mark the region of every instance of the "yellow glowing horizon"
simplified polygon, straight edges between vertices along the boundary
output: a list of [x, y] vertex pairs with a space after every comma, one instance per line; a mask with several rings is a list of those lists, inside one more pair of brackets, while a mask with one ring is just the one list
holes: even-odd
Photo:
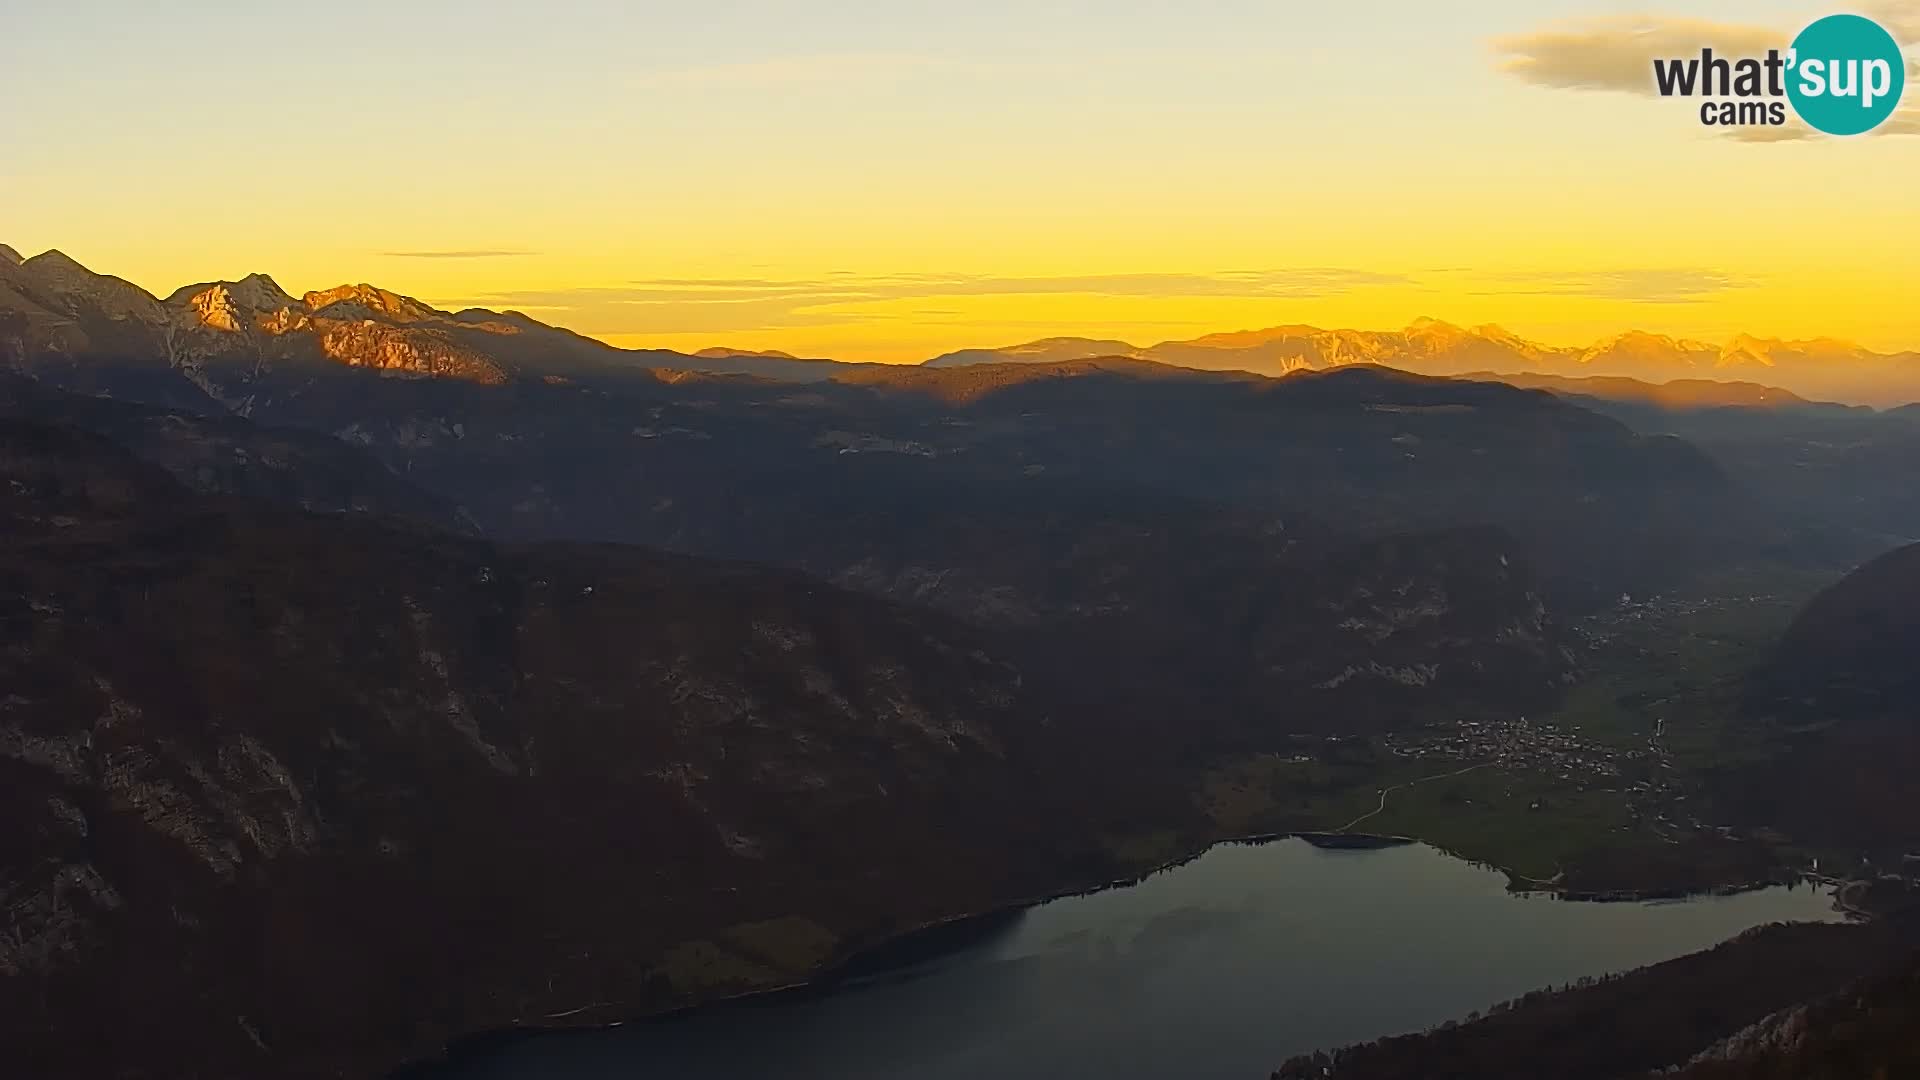
[[[1594, 0], [1509, 1], [1369, 14], [1366, 6], [1245, 5], [1212, 19], [1157, 5], [1114, 5], [1095, 23], [1046, 6], [985, 0], [959, 10], [859, 14], [743, 0], [756, 14], [721, 28], [676, 5], [467, 5], [462, 17], [342, 0], [331, 9], [346, 24], [382, 27], [363, 36], [279, 35], [270, 14], [174, 10], [104, 0], [36, 8], [10, 23], [0, 58], [37, 104], [0, 116], [0, 239], [27, 252], [48, 246], [163, 295], [182, 284], [266, 272], [294, 291], [364, 280], [442, 307], [511, 308], [622, 347], [731, 348], [893, 363], [1062, 335], [1120, 339], [1138, 346], [1275, 324], [1391, 330], [1426, 315], [1464, 326], [1495, 323], [1533, 341], [1581, 346], [1631, 329], [1718, 344], [1742, 334], [1776, 340], [1843, 339], [1886, 354], [1920, 349], [1911, 282], [1920, 280], [1920, 104], [1914, 97], [1876, 134], [1839, 140], [1796, 128], [1729, 133], [1702, 128], [1691, 105], [1651, 93], [1646, 51], [1700, 38], [1748, 49], [1804, 26], [1809, 13], [1788, 0], [1668, 0], [1666, 10], [1626, 19]], [[1920, 40], [1920, 0], [1874, 0], [1873, 13], [1910, 43]], [[275, 34], [273, 50], [238, 47], [252, 33]], [[156, 115], [127, 101], [180, 102]]]
[[[295, 278], [250, 264], [241, 270], [160, 277], [153, 273], [120, 273], [66, 247], [57, 248], [96, 272], [125, 278], [159, 298], [189, 284], [266, 273], [294, 295], [361, 281], [452, 311], [471, 306], [515, 311], [620, 348], [695, 352], [707, 348], [767, 351], [852, 362], [917, 363], [951, 351], [1005, 347], [1061, 337], [1119, 341], [1138, 348], [1214, 335], [1303, 325], [1330, 331], [1396, 331], [1426, 317], [1469, 329], [1491, 325], [1546, 347], [1583, 347], [1632, 331], [1720, 346], [1740, 336], [1783, 341], [1839, 340], [1887, 355], [1920, 351], [1920, 332], [1846, 333], [1836, 326], [1835, 311], [1901, 310], [1901, 288], [1871, 275], [1824, 275], [1816, 290], [1797, 289], [1799, 305], [1782, 306], [1777, 285], [1699, 270], [1578, 272], [1530, 269], [1496, 273], [1457, 268], [1377, 272], [1322, 267], [1201, 273], [982, 275], [953, 274], [857, 275], [849, 273], [757, 278], [661, 277], [627, 288], [649, 295], [639, 302], [608, 285], [510, 289], [484, 284], [496, 272], [505, 281], [545, 275], [499, 271], [507, 262], [553, 264], [551, 258], [501, 250], [376, 255], [329, 274], [326, 260]], [[700, 329], [624, 330], [617, 327], [633, 306], [645, 306], [658, 318], [693, 322]], [[792, 321], [765, 327], [729, 322], [745, 306], [761, 319], [770, 303]], [[1658, 291], [1665, 299], [1638, 298], [1635, 291]], [[1237, 295], [1257, 289], [1274, 295]]]

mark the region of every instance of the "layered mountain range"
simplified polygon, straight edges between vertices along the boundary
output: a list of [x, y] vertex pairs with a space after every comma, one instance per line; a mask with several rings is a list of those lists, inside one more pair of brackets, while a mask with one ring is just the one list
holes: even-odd
[[1663, 382], [1677, 379], [1755, 381], [1814, 398], [1875, 405], [1905, 404], [1920, 397], [1920, 353], [1880, 354], [1840, 340], [1780, 341], [1741, 335], [1720, 346], [1633, 330], [1584, 347], [1551, 346], [1527, 340], [1495, 325], [1464, 328], [1425, 317], [1398, 331], [1327, 330], [1309, 326], [1284, 326], [1167, 342], [1143, 348], [1119, 341], [1059, 337], [1002, 349], [975, 349], [946, 354], [926, 362], [937, 367], [1008, 363], [1047, 363], [1117, 355], [1203, 370], [1243, 370], [1268, 376], [1356, 364], [1377, 364], [1433, 375], [1461, 375], [1484, 372], [1582, 377], [1609, 376]]
[[[295, 299], [265, 276], [187, 287], [162, 300], [51, 252], [0, 270], [0, 362], [54, 387], [195, 411], [235, 414], [327, 434], [364, 447], [499, 534], [534, 539], [580, 536], [782, 562], [847, 580], [878, 573], [874, 540], [957, 513], [992, 515], [1070, 490], [1066, 504], [1102, 500], [1135, 517], [1153, 500], [1194, 503], [1199, 520], [1227, 505], [1368, 533], [1486, 523], [1512, 530], [1555, 587], [1608, 596], [1692, 566], [1720, 543], [1692, 528], [1699, 509], [1719, 502], [1727, 543], [1766, 544], [1782, 539], [1748, 516], [1715, 465], [1676, 441], [1644, 437], [1546, 396], [1471, 382], [1411, 378], [1366, 365], [1283, 381], [1127, 359], [957, 368], [844, 364], [732, 353], [715, 357], [619, 350], [511, 312], [447, 312], [371, 286], [344, 286]], [[949, 591], [967, 579], [906, 561], [886, 578], [896, 583], [923, 573]], [[819, 512], [822, 491], [847, 502], [839, 519]], [[868, 514], [864, 530], [836, 523]]]
[[[919, 924], [1149, 868], [1225, 833], [1196, 790], [1217, 764], [1476, 714], [1528, 712], [1551, 704], [1578, 674], [1563, 616], [1747, 559], [1832, 560], [1832, 552], [1695, 445], [1535, 389], [1350, 363], [1276, 378], [1127, 357], [890, 368], [718, 350], [707, 356], [619, 350], [511, 312], [445, 311], [366, 285], [293, 296], [259, 274], [156, 297], [53, 253], [22, 261], [7, 250], [0, 268], [0, 801], [13, 828], [0, 841], [0, 1009], [8, 1013], [0, 1055], [44, 1076], [366, 1075], [481, 1029], [614, 1020], [818, 975], [861, 946]], [[1283, 806], [1264, 825], [1312, 827]]]
[[[408, 375], [454, 377], [495, 385], [514, 378], [591, 373], [607, 368], [662, 367], [810, 382], [885, 366], [802, 359], [778, 350], [703, 349], [695, 353], [619, 349], [516, 313], [474, 308], [451, 313], [368, 284], [350, 284], [293, 296], [264, 274], [186, 286], [161, 299], [121, 279], [94, 273], [56, 250], [22, 260], [10, 247], [0, 251], [0, 361], [19, 365], [82, 357], [159, 360], [228, 404], [245, 402], [250, 378], [270, 370], [297, 371], [317, 360]], [[1218, 334], [1142, 347], [1121, 340], [1062, 337], [1002, 348], [965, 349], [925, 361], [931, 368], [1132, 358], [1195, 370], [1277, 375], [1366, 363], [1442, 377], [1484, 373], [1759, 383], [1813, 399], [1882, 406], [1904, 405], [1920, 399], [1920, 352], [1882, 354], [1839, 340], [1784, 341], [1741, 335], [1719, 345], [1632, 330], [1587, 346], [1555, 346], [1528, 340], [1495, 325], [1464, 328], [1425, 317], [1396, 332], [1330, 329], [1299, 325]]]
[[[901, 378], [794, 383], [602, 363], [618, 353], [509, 316], [447, 315], [373, 289], [290, 298], [263, 278], [197, 288], [165, 301], [46, 258], [7, 279], [8, 376], [0, 381], [0, 796], [9, 823], [0, 857], [0, 1054], [37, 1076], [369, 1075], [485, 1029], [605, 1022], [818, 975], [858, 948], [919, 924], [1140, 871], [1222, 834], [1193, 793], [1210, 762], [1462, 710], [1533, 709], [1564, 687], [1573, 665], [1530, 556], [1571, 535], [1520, 493], [1559, 487], [1640, 505], [1719, 484], [1709, 465], [1544, 394], [1359, 370], [1287, 385], [1079, 366], [1036, 381], [907, 368]], [[1447, 512], [1416, 472], [1446, 458], [1511, 475], [1517, 492], [1481, 513]], [[1310, 513], [1283, 481], [1336, 473], [1355, 491]], [[1238, 477], [1220, 466], [1260, 444], [1293, 459]], [[1539, 459], [1476, 452], [1514, 439], [1552, 445]], [[1367, 509], [1361, 489], [1396, 492], [1405, 510]]]

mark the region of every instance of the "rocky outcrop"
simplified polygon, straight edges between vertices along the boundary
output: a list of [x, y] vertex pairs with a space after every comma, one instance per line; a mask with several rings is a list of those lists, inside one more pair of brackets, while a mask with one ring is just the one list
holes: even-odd
[[1909, 961], [1890, 974], [1864, 979], [1842, 991], [1779, 1012], [1706, 1049], [1684, 1065], [1658, 1074], [1689, 1080], [1801, 1080], [1852, 1077], [1904, 1077], [1920, 1072], [1920, 1042], [1913, 1034], [1920, 1026], [1920, 961]]
[[419, 377], [456, 378], [489, 386], [507, 383], [510, 374], [501, 366], [474, 349], [463, 348], [453, 341], [432, 332], [381, 325], [371, 320], [345, 321], [319, 315], [311, 323], [318, 331], [318, 346], [324, 355], [345, 365]]
[[236, 282], [225, 282], [187, 287], [177, 291], [166, 302], [168, 307], [184, 314], [189, 313], [201, 325], [232, 333], [247, 332], [262, 318], [272, 318], [296, 305], [295, 299], [268, 276], [254, 273]]
[[308, 311], [330, 318], [349, 319], [377, 316], [399, 323], [446, 320], [448, 315], [420, 302], [361, 282], [356, 285], [343, 285], [332, 289], [309, 292], [302, 299]]
[[[129, 283], [92, 272], [57, 251], [19, 262], [0, 260], [0, 334], [13, 367], [74, 389], [115, 392], [176, 405], [198, 396], [207, 405], [246, 414], [258, 398], [339, 365], [407, 376], [458, 379], [496, 386], [522, 374], [543, 352], [582, 359], [617, 355], [619, 351], [516, 316], [469, 312], [456, 316], [409, 298], [362, 283], [292, 296], [266, 275], [186, 286], [160, 301]], [[156, 391], [154, 382], [172, 378], [171, 396]], [[541, 340], [531, 346], [524, 339], [530, 332]]]

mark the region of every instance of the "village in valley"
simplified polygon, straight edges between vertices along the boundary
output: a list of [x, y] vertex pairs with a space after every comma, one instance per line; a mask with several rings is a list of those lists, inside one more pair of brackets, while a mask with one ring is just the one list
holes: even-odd
[[[1573, 625], [1587, 675], [1559, 706], [1547, 715], [1465, 716], [1383, 736], [1376, 743], [1397, 782], [1382, 795], [1366, 826], [1406, 820], [1386, 813], [1396, 799], [1403, 813], [1444, 803], [1555, 820], [1577, 806], [1578, 826], [1598, 832], [1639, 833], [1671, 846], [1695, 840], [1755, 840], [1770, 844], [1785, 839], [1715, 821], [1699, 769], [1719, 756], [1730, 738], [1736, 742], [1772, 738], [1774, 733], [1735, 728], [1735, 705], [1745, 667], [1801, 603], [1801, 588], [1757, 588], [1745, 583], [1715, 595], [1629, 597]], [[1808, 872], [1836, 871], [1858, 878], [1920, 879], [1920, 857], [1804, 852], [1792, 860]]]

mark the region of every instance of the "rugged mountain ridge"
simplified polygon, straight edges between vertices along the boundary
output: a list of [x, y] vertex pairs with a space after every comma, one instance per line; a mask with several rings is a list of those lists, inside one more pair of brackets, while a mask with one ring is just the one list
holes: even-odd
[[57, 251], [33, 257], [12, 268], [0, 267], [0, 304], [11, 318], [4, 359], [17, 369], [41, 373], [71, 369], [71, 378], [129, 367], [160, 383], [168, 373], [193, 385], [224, 406], [243, 410], [260, 384], [273, 375], [309, 377], [332, 366], [359, 367], [397, 375], [447, 377], [494, 384], [532, 373], [539, 364], [564, 366], [593, 363], [612, 349], [511, 313], [478, 312], [448, 313], [368, 285], [347, 285], [295, 298], [266, 275], [186, 286], [162, 301], [123, 281], [94, 274]]
[[[98, 362], [166, 358], [168, 366], [227, 404], [245, 406], [258, 378], [271, 369], [297, 373], [318, 361], [403, 375], [450, 377], [497, 384], [513, 379], [587, 375], [606, 370], [663, 367], [811, 383], [888, 367], [798, 358], [777, 350], [703, 349], [696, 353], [619, 349], [521, 315], [478, 308], [449, 313], [363, 282], [292, 296], [266, 275], [186, 286], [162, 300], [118, 278], [95, 274], [56, 250], [22, 260], [10, 248], [0, 262], [0, 363], [48, 370], [84, 357]], [[965, 349], [926, 361], [929, 367], [1056, 363], [1107, 358], [1146, 360], [1194, 370], [1243, 371], [1270, 376], [1356, 364], [1384, 365], [1429, 375], [1456, 376], [1490, 371], [1569, 377], [1622, 377], [1661, 382], [1677, 379], [1756, 380], [1806, 396], [1859, 404], [1904, 405], [1920, 397], [1920, 353], [1883, 354], [1833, 339], [1786, 341], [1738, 335], [1721, 346], [1632, 330], [1586, 346], [1559, 346], [1530, 341], [1497, 326], [1462, 327], [1423, 317], [1398, 331], [1330, 329], [1299, 325], [1218, 334], [1142, 347], [1114, 339], [1051, 338], [1009, 347]]]
[[825, 377], [821, 364], [778, 356], [731, 353], [701, 357], [656, 350], [622, 350], [514, 312], [474, 308], [452, 313], [369, 284], [348, 284], [295, 297], [264, 273], [182, 287], [162, 300], [121, 279], [94, 273], [61, 252], [51, 251], [20, 261], [0, 261], [0, 364], [77, 389], [181, 406], [215, 407], [245, 413], [262, 400], [346, 369], [363, 369], [391, 376], [447, 378], [489, 385], [665, 366], [806, 380]]

